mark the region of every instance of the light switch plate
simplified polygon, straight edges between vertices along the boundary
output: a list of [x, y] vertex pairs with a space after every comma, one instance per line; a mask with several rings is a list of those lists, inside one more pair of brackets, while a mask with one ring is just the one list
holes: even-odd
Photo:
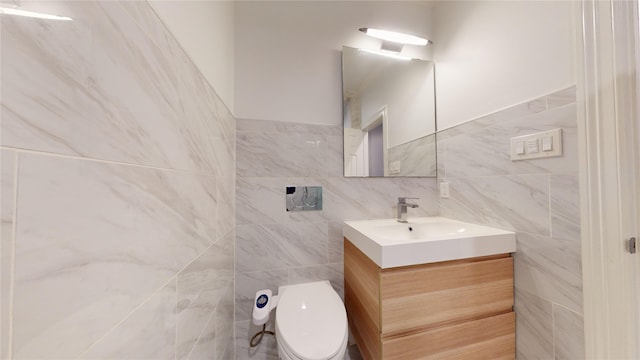
[[[562, 156], [562, 129], [558, 128], [553, 130], [546, 131], [527, 135], [511, 138], [510, 145], [511, 160], [514, 161], [532, 159], [551, 157]], [[521, 152], [524, 143], [524, 153]]]
[[449, 187], [449, 183], [447, 182], [440, 182], [440, 197], [443, 198], [449, 198], [450, 196]]

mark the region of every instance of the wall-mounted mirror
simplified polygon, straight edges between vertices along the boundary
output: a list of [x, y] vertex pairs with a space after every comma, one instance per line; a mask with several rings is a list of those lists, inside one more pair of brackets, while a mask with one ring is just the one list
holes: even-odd
[[349, 177], [436, 177], [435, 109], [434, 66], [430, 61], [415, 59], [406, 60], [393, 58], [349, 47], [343, 47], [342, 60], [343, 82], [344, 164], [344, 176]]

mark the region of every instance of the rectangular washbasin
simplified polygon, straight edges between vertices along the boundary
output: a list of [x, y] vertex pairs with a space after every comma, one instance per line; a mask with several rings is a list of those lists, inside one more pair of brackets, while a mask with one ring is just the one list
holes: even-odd
[[389, 219], [354, 221], [345, 221], [343, 230], [344, 236], [381, 268], [387, 268], [461, 259], [515, 252], [515, 232], [498, 229], [441, 217], [417, 217], [408, 219], [408, 223], [400, 223], [393, 219]]

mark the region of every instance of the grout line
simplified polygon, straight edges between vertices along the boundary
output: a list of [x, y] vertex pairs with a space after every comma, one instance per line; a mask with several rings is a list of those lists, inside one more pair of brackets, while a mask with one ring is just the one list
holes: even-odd
[[553, 208], [552, 210], [552, 191], [551, 193], [552, 187], [552, 182], [551, 175], [550, 173], [548, 180], [548, 216], [549, 226], [548, 224], [549, 232], [549, 236], [552, 240], [553, 238], [552, 217]]
[[177, 360], [178, 356], [177, 352], [178, 350], [178, 301], [179, 297], [178, 292], [179, 286], [179, 282], [176, 273], [176, 288], [175, 295], [174, 316], [174, 322], [175, 326], [174, 335], [174, 360]]
[[581, 317], [583, 317], [583, 314], [564, 305], [557, 303], [553, 303], [554, 305], [563, 309], [567, 311], [569, 311]]
[[556, 336], [555, 331], [556, 333], [555, 313], [555, 308], [556, 304], [552, 302], [551, 303], [552, 307], [551, 308], [552, 329], [552, 353], [553, 359], [556, 359]]
[[[119, 321], [115, 325], [96, 340], [84, 351], [77, 357], [80, 358], [111, 333], [131, 316], [144, 305], [147, 303], [164, 288], [168, 285], [175, 280], [176, 284], [176, 301], [177, 299], [177, 293], [178, 291], [177, 286], [178, 282], [177, 278], [179, 274], [196, 261], [207, 251], [214, 245], [218, 242], [215, 241], [199, 254], [190, 262], [179, 270], [167, 281], [157, 288], [158, 289], [136, 306], [130, 311]], [[176, 303], [176, 310], [177, 308], [177, 301]]]
[[[211, 313], [208, 318], [195, 341], [194, 341], [190, 351], [189, 352], [185, 358], [185, 360], [190, 360], [193, 353], [198, 343], [206, 331], [208, 327], [208, 326], [214, 317], [216, 315], [219, 304], [217, 304], [214, 309]], [[215, 352], [215, 338], [216, 338], [218, 334], [215, 334], [214, 337], [214, 354]], [[214, 333], [215, 333], [215, 329], [216, 325], [214, 322]], [[176, 345], [177, 347], [177, 342]]]
[[78, 355], [77, 359], [81, 358], [88, 352], [98, 344], [109, 335], [122, 324], [146, 304], [172, 281], [175, 280], [177, 284], [177, 277], [178, 273], [177, 273], [155, 291], [151, 295], [144, 299], [141, 303], [137, 305], [130, 311], [110, 329], [97, 339], [82, 352]]
[[100, 159], [92, 158], [75, 155], [62, 154], [33, 150], [10, 147], [0, 146], [0, 149], [15, 151], [17, 153], [23, 153], [58, 158], [80, 160], [91, 162], [113, 165], [129, 166], [134, 167], [180, 173], [206, 177], [217, 177], [220, 175], [212, 173], [194, 172], [187, 170], [176, 169], [163, 167], [152, 166], [132, 163]]
[[437, 179], [468, 179], [481, 178], [504, 177], [510, 177], [533, 176], [539, 176], [562, 175], [574, 175], [578, 174], [574, 171], [569, 171], [565, 172], [556, 172], [534, 173], [524, 173], [502, 174], [476, 175], [464, 176], [446, 176]]
[[13, 331], [14, 319], [15, 277], [16, 247], [18, 203], [19, 156], [18, 152], [13, 154], [14, 162], [14, 172], [13, 176], [14, 186], [13, 213], [12, 235], [11, 246], [11, 254], [9, 280], [9, 292], [10, 290], [8, 309], [9, 324], [8, 326], [7, 343], [8, 351], [7, 351], [9, 359], [13, 359]]

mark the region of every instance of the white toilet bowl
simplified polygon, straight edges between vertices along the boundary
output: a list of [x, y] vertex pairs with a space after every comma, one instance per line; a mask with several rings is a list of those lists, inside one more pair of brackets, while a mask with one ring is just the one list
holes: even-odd
[[348, 339], [348, 328], [346, 312], [343, 302], [327, 280], [326, 281], [284, 286], [279, 288], [278, 301], [276, 312], [276, 334], [279, 357], [285, 360], [342, 360], [346, 350]]

